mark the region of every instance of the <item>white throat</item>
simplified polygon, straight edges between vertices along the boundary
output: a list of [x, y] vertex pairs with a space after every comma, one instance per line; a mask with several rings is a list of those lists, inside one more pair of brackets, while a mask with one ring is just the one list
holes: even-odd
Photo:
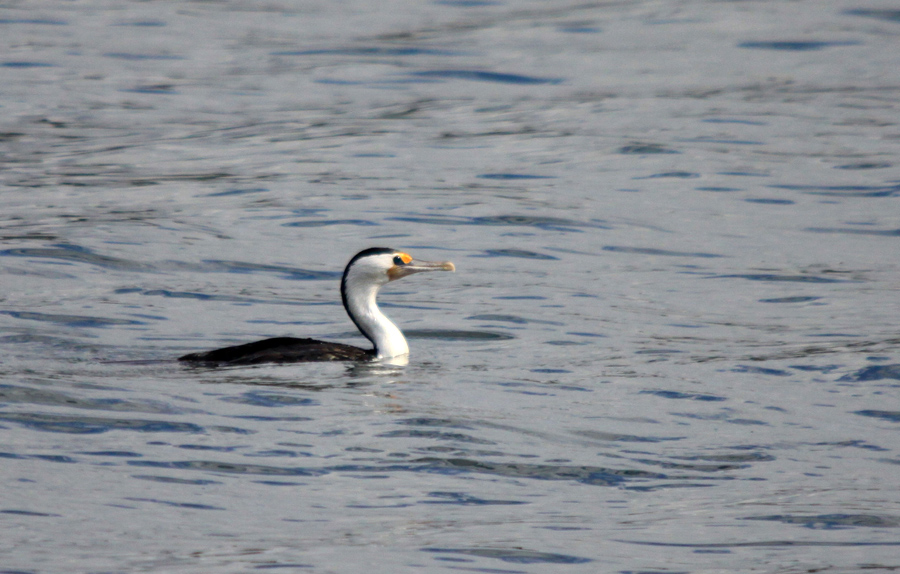
[[377, 305], [376, 298], [379, 290], [387, 281], [386, 276], [383, 282], [373, 282], [371, 277], [364, 274], [351, 272], [346, 279], [344, 299], [348, 314], [363, 334], [374, 343], [377, 358], [389, 358], [409, 354], [409, 349], [406, 339], [398, 327], [386, 316], [381, 312]]

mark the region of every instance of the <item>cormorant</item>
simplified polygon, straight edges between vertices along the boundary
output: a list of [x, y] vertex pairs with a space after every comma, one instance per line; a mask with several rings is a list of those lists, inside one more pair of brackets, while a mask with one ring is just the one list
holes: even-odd
[[372, 247], [357, 253], [346, 266], [341, 282], [342, 302], [348, 314], [361, 333], [373, 343], [374, 349], [364, 349], [340, 343], [327, 342], [306, 338], [278, 337], [241, 345], [185, 355], [177, 360], [185, 362], [227, 365], [236, 365], [322, 361], [357, 361], [398, 357], [410, 353], [407, 341], [398, 327], [379, 310], [376, 300], [380, 288], [390, 282], [418, 272], [443, 270], [454, 271], [456, 266], [450, 262], [415, 261], [409, 254], [390, 248]]

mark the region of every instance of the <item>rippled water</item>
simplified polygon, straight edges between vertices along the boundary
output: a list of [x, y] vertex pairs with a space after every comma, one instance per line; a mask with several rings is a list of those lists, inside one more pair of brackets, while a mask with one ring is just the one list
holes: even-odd
[[[447, 2], [14, 4], [0, 8], [0, 277], [1, 572], [473, 571], [478, 572], [886, 572], [900, 568], [898, 288], [900, 284], [900, 12], [894, 4], [817, 1]], [[335, 364], [196, 369], [173, 362], [180, 354], [272, 336], [311, 336], [363, 344], [341, 307], [337, 284], [344, 264], [357, 250], [376, 245], [402, 248], [424, 259], [452, 259], [458, 273], [411, 277], [384, 290], [381, 305], [410, 335], [410, 365]]]

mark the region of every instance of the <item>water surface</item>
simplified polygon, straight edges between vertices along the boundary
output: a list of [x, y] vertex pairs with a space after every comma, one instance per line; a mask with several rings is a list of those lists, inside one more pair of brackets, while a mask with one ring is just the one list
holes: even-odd
[[[691, 2], [472, 2], [295, 4], [289, 3], [92, 4], [0, 9], [0, 193], [0, 457], [3, 572], [303, 572], [642, 572], [849, 571], [895, 569], [900, 544], [898, 262], [900, 174], [897, 10], [837, 1]], [[410, 364], [333, 364], [204, 369], [174, 363], [180, 354], [272, 336], [310, 336], [363, 345], [339, 303], [338, 280], [349, 256], [368, 246], [396, 246], [424, 259], [453, 260], [458, 273], [411, 277], [384, 289], [381, 306], [410, 336]]]

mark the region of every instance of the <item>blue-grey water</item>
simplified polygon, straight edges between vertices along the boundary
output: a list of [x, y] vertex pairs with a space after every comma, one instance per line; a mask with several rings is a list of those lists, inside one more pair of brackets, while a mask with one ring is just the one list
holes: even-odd
[[[900, 564], [900, 6], [883, 0], [522, 2], [450, 0], [373, 2], [6, 2], [0, 15], [0, 573], [465, 572], [501, 573], [596, 572], [890, 572]], [[273, 336], [310, 336], [364, 345], [339, 303], [338, 279], [349, 256], [368, 246], [398, 247], [424, 259], [452, 260], [458, 272], [408, 278], [384, 288], [382, 307], [410, 336], [410, 364], [318, 364], [196, 370], [173, 361], [181, 354]]]

